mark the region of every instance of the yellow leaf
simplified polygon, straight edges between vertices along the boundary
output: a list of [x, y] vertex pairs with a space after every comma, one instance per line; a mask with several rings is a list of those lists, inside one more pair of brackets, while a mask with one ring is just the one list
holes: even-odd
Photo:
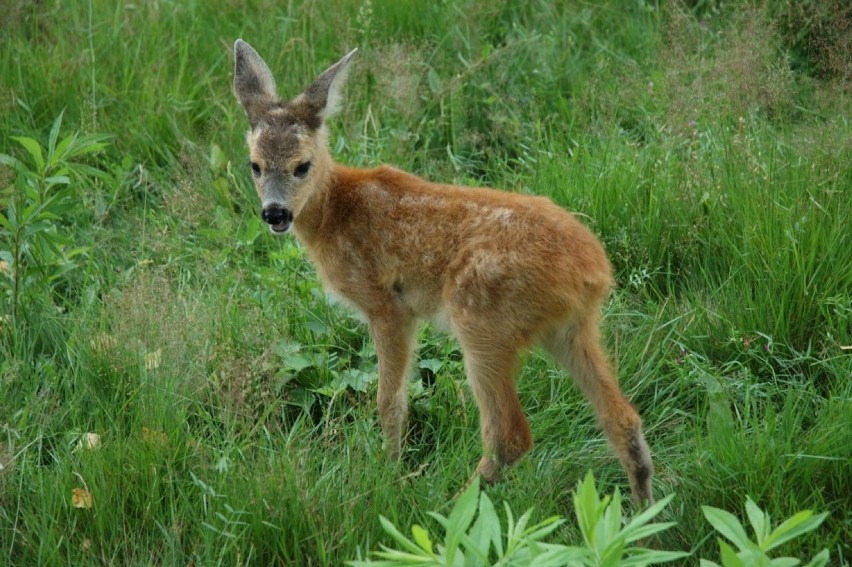
[[93, 499], [91, 494], [84, 488], [74, 488], [72, 491], [72, 506], [76, 508], [87, 509], [93, 507]]
[[90, 341], [90, 346], [93, 351], [99, 353], [104, 353], [115, 349], [117, 342], [114, 336], [104, 333], [100, 333]]
[[427, 552], [431, 555], [434, 553], [430, 537], [427, 531], [418, 524], [413, 524], [411, 528], [412, 534], [417, 545]]
[[155, 369], [159, 367], [161, 359], [161, 349], [157, 349], [156, 351], [149, 353], [144, 356], [145, 366], [146, 370], [150, 371]]
[[163, 432], [153, 430], [146, 427], [142, 427], [142, 438], [144, 442], [154, 444], [165, 444], [168, 439], [167, 435]]
[[75, 451], [80, 450], [95, 450], [100, 448], [101, 444], [101, 439], [99, 434], [90, 432], [82, 436], [78, 441], [76, 446]]

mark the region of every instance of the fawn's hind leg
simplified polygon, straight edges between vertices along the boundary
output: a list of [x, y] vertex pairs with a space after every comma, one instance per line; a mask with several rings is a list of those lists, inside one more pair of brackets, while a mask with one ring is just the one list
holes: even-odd
[[393, 460], [399, 457], [402, 439], [406, 433], [408, 410], [406, 379], [413, 353], [416, 322], [411, 316], [389, 308], [386, 312], [372, 315], [369, 319], [371, 335], [376, 348], [379, 367], [378, 394], [378, 409], [382, 430], [386, 440], [388, 453]]
[[479, 409], [483, 454], [476, 471], [487, 482], [492, 483], [498, 480], [501, 466], [513, 464], [532, 448], [532, 438], [530, 429], [519, 400], [514, 381], [514, 373], [517, 362], [517, 347], [497, 344], [485, 348], [472, 346], [461, 337], [467, 376]]
[[581, 322], [568, 324], [549, 333], [542, 341], [544, 348], [573, 375], [576, 384], [591, 403], [604, 432], [628, 476], [634, 501], [637, 505], [653, 502], [651, 483], [653, 468], [648, 447], [643, 435], [640, 417], [621, 392], [611, 367], [601, 347], [597, 326], [597, 317], [590, 317]]

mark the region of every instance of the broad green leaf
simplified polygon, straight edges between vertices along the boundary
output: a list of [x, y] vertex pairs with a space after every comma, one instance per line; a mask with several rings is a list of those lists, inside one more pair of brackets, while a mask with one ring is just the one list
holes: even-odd
[[282, 363], [286, 368], [295, 372], [299, 372], [307, 368], [314, 366], [314, 361], [310, 358], [303, 355], [297, 352], [294, 352], [282, 357]]
[[340, 373], [341, 384], [348, 387], [357, 392], [366, 392], [369, 384], [377, 378], [376, 374], [365, 372], [359, 369], [354, 368], [352, 369], [347, 369]]
[[539, 542], [554, 531], [566, 521], [558, 516], [551, 516], [543, 521], [527, 529], [521, 536], [528, 541]]
[[209, 160], [211, 168], [215, 173], [224, 169], [228, 163], [228, 159], [225, 153], [220, 146], [215, 143], [211, 145]]
[[582, 535], [587, 546], [594, 549], [595, 529], [605, 504], [601, 503], [596, 490], [592, 473], [589, 470], [583, 480], [578, 482], [574, 498], [575, 512]]
[[748, 517], [756, 535], [756, 541], [760, 547], [769, 534], [770, 524], [769, 516], [764, 512], [747, 496], [745, 506]]
[[728, 512], [714, 507], [706, 506], [702, 506], [703, 513], [708, 522], [719, 532], [736, 545], [738, 549], [745, 550], [754, 546], [747, 536], [740, 522], [735, 516]]
[[764, 550], [768, 551], [800, 535], [810, 531], [818, 527], [825, 519], [828, 515], [827, 512], [814, 516], [811, 510], [806, 510], [795, 514], [780, 525], [768, 536], [762, 547]]
[[67, 263], [61, 265], [54, 268], [50, 275], [47, 279], [52, 282], [57, 280], [70, 271], [78, 267], [72, 263]]
[[500, 521], [493, 504], [489, 497], [484, 492], [480, 494], [479, 508], [479, 512], [470, 534], [478, 549], [484, 550], [487, 555], [490, 546], [493, 546], [499, 558], [504, 554]]
[[40, 204], [36, 202], [32, 202], [24, 207], [21, 213], [20, 217], [23, 225], [27, 225], [36, 220], [43, 217]]
[[[401, 533], [396, 528], [389, 520], [382, 515], [378, 517], [385, 532], [389, 534], [394, 540], [412, 553], [419, 557], [422, 557], [423, 550]], [[392, 551], [389, 548], [384, 548], [388, 551]]]
[[636, 566], [642, 566], [650, 564], [669, 562], [679, 560], [692, 555], [688, 552], [670, 551], [666, 551], [642, 549], [631, 552], [628, 550], [629, 555], [618, 562], [619, 567]]
[[42, 218], [59, 219], [66, 213], [74, 209], [76, 205], [65, 193], [61, 194], [57, 194], [43, 203], [40, 208]]
[[29, 224], [25, 227], [24, 232], [25, 236], [29, 237], [41, 232], [45, 231], [53, 226], [49, 221], [44, 220], [42, 221], [34, 222]]
[[524, 536], [524, 533], [526, 530], [527, 525], [531, 516], [531, 510], [526, 510], [519, 518], [516, 523], [513, 530], [513, 539], [521, 540]]
[[427, 514], [438, 522], [446, 532], [449, 523], [446, 517], [436, 512], [428, 511]]
[[507, 502], [504, 501], [503, 504], [506, 515], [506, 538], [508, 542], [515, 538], [514, 527], [514, 516], [510, 507]]
[[830, 555], [828, 549], [823, 549], [820, 553], [809, 562], [805, 567], [823, 567], [829, 563]]
[[801, 560], [796, 558], [789, 557], [773, 558], [769, 563], [773, 567], [795, 567], [801, 564]]
[[13, 225], [9, 218], [2, 212], [0, 212], [0, 225], [5, 229], [11, 233], [15, 232]]
[[771, 559], [761, 550], [755, 546], [753, 548], [743, 551], [738, 552], [736, 555], [742, 563], [748, 567], [771, 567]]
[[316, 400], [315, 395], [309, 389], [301, 387], [297, 387], [288, 390], [284, 403], [293, 406], [301, 407], [304, 412], [308, 412], [314, 404]]
[[434, 68], [430, 67], [427, 73], [427, 82], [431, 92], [436, 94], [440, 92], [443, 88], [442, 83], [440, 77]]
[[700, 567], [721, 567], [720, 565], [712, 561], [701, 558], [699, 563]]
[[15, 167], [20, 163], [17, 159], [12, 156], [5, 154], [0, 154], [0, 164], [10, 167]]
[[559, 546], [537, 556], [530, 562], [529, 567], [583, 567], [590, 558], [590, 553], [587, 549], [579, 547], [571, 547]]
[[726, 443], [731, 437], [731, 432], [735, 427], [735, 422], [733, 414], [731, 410], [729, 397], [718, 378], [709, 373], [705, 373], [701, 378], [707, 388], [709, 405], [706, 420], [707, 429], [710, 439], [717, 443]]
[[432, 543], [428, 532], [421, 526], [416, 523], [412, 525], [411, 529], [414, 542], [430, 555], [434, 555]]
[[598, 563], [599, 567], [619, 567], [625, 546], [623, 539], [619, 538], [608, 542], [600, 542], [603, 544], [607, 544], [602, 554]]
[[108, 172], [82, 163], [75, 163], [72, 165], [74, 172], [78, 175], [86, 176], [94, 178], [110, 179], [112, 175]]
[[434, 359], [424, 359], [419, 361], [418, 368], [426, 369], [430, 370], [434, 373], [436, 373], [442, 368], [444, 364], [444, 360]]
[[49, 185], [54, 185], [61, 184], [66, 185], [70, 184], [70, 177], [63, 175], [55, 175], [57, 176], [52, 176], [45, 179], [45, 182]]
[[[625, 543], [630, 543], [647, 538], [655, 534], [666, 530], [677, 525], [677, 522], [663, 522], [661, 523], [654, 523], [639, 527], [631, 530], [629, 539], [625, 539]], [[618, 536], [624, 538], [624, 531]]]
[[637, 540], [648, 535], [637, 535], [639, 530], [663, 510], [674, 497], [674, 494], [670, 494], [641, 512], [641, 513], [631, 519], [627, 526], [622, 530], [622, 534], [625, 538], [625, 541], [629, 543]]
[[385, 550], [374, 552], [374, 555], [392, 561], [384, 564], [389, 565], [431, 565], [435, 564], [432, 558], [414, 553], [407, 553], [385, 547]]
[[80, 137], [72, 141], [68, 149], [67, 154], [68, 158], [76, 157], [87, 154], [94, 153], [108, 146], [107, 140], [111, 137], [103, 135], [89, 135]]
[[71, 235], [66, 232], [55, 230], [55, 227], [51, 225], [50, 229], [39, 233], [38, 236], [39, 241], [49, 245], [51, 249], [57, 252], [60, 256], [65, 257], [65, 252], [57, 247], [71, 246], [74, 243]]
[[55, 119], [49, 134], [47, 151], [48, 155], [48, 165], [50, 166], [54, 165], [56, 158], [55, 154], [56, 142], [64, 113], [64, 108]]
[[39, 186], [36, 180], [26, 176], [19, 176], [25, 182], [21, 184], [21, 189], [26, 198], [31, 202], [31, 207], [37, 207], [41, 197], [39, 190]]
[[458, 529], [466, 532], [476, 512], [480, 493], [480, 482], [477, 475], [458, 499], [452, 511], [448, 517], [448, 529]]
[[12, 139], [16, 141], [24, 147], [29, 152], [33, 159], [36, 171], [41, 172], [44, 170], [45, 161], [43, 155], [43, 149], [39, 142], [32, 138], [23, 136], [13, 136]]
[[79, 246], [77, 247], [71, 248], [64, 251], [65, 258], [71, 259], [79, 255], [87, 253], [91, 248], [87, 246]]
[[722, 539], [718, 539], [720, 547], [720, 553], [723, 567], [755, 567], [753, 566], [748, 566], [739, 558], [734, 550]]
[[54, 165], [64, 159], [67, 149], [73, 142], [76, 139], [77, 135], [76, 133], [72, 133], [61, 140], [53, 152], [52, 157], [51, 165]]
[[488, 551], [480, 548], [477, 543], [468, 533], [463, 533], [460, 538], [460, 542], [462, 549], [458, 551], [458, 555], [454, 555], [454, 563], [462, 563], [467, 567], [476, 567], [489, 564], [488, 557]]
[[[599, 553], [603, 554], [607, 547], [614, 544], [614, 539], [618, 534], [610, 534], [609, 519], [612, 507], [607, 500], [609, 496], [605, 496], [599, 507], [600, 514], [594, 529], [594, 547]], [[617, 539], [617, 545], [624, 546], [623, 539]]]
[[604, 521], [600, 523], [604, 529], [604, 533], [607, 541], [617, 537], [622, 527], [622, 522], [621, 499], [620, 491], [616, 488], [613, 494], [611, 502], [604, 512]]
[[278, 341], [272, 348], [273, 352], [278, 355], [285, 369], [298, 373], [307, 368], [316, 366], [316, 358], [310, 354], [305, 355], [300, 352], [302, 347], [297, 343], [285, 341]]
[[465, 535], [469, 528], [477, 510], [480, 491], [479, 477], [477, 475], [467, 488], [457, 500], [453, 509], [447, 518], [446, 533], [446, 555], [448, 563], [452, 564], [459, 544], [463, 535]]

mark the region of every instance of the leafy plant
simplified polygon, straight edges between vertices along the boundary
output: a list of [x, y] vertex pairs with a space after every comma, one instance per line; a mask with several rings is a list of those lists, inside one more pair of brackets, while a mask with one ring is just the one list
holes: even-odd
[[443, 544], [435, 544], [432, 537], [421, 525], [413, 524], [411, 528], [413, 541], [404, 535], [384, 516], [380, 516], [380, 521], [385, 531], [402, 547], [398, 550], [382, 545], [382, 550], [373, 553], [384, 561], [353, 561], [348, 564], [355, 566], [380, 565], [433, 565], [440, 566], [463, 565], [487, 565], [492, 550], [502, 564], [514, 564], [522, 558], [529, 560], [539, 554], [554, 549], [552, 545], [541, 543], [542, 539], [564, 523], [563, 519], [552, 517], [528, 527], [532, 511], [528, 511], [515, 521], [509, 506], [505, 506], [507, 521], [506, 536], [504, 541], [499, 518], [493, 504], [485, 493], [481, 493], [478, 478], [462, 493], [448, 518], [436, 512], [428, 512], [444, 529], [446, 533]]
[[[673, 493], [657, 502], [633, 518], [625, 525], [623, 520], [620, 493], [617, 488], [611, 499], [607, 496], [599, 498], [593, 476], [590, 470], [583, 481], [579, 481], [574, 498], [575, 512], [585, 545], [584, 547], [567, 548], [578, 555], [577, 565], [594, 566], [627, 565], [644, 565], [671, 561], [686, 557], [689, 553], [653, 550], [638, 546], [628, 546], [674, 526], [676, 522], [649, 523], [674, 498]], [[567, 560], [573, 556], [567, 551], [561, 554], [554, 554], [554, 560], [561, 558]], [[559, 565], [572, 563], [565, 561], [556, 561], [548, 564]]]
[[628, 545], [671, 527], [674, 523], [649, 523], [668, 503], [673, 496], [667, 497], [633, 518], [627, 525], [623, 526], [620, 494], [617, 489], [612, 498], [598, 496], [593, 476], [590, 471], [584, 480], [579, 482], [574, 499], [575, 511], [585, 546], [575, 546], [547, 543], [542, 541], [566, 521], [556, 515], [529, 527], [532, 510], [527, 510], [516, 522], [510, 506], [504, 503], [506, 518], [505, 540], [494, 505], [486, 494], [479, 491], [479, 482], [476, 478], [460, 497], [448, 518], [434, 512], [428, 512], [444, 529], [446, 534], [442, 544], [433, 544], [433, 537], [421, 526], [415, 523], [411, 529], [413, 541], [404, 535], [385, 517], [379, 516], [383, 528], [402, 548], [397, 550], [382, 545], [382, 550], [373, 553], [383, 561], [352, 561], [349, 565], [358, 566], [376, 565], [387, 566], [422, 565], [451, 566], [506, 565], [563, 566], [590, 566], [645, 565], [670, 561], [686, 557], [689, 553], [652, 550]]
[[[703, 513], [708, 522], [720, 533], [737, 547], [737, 552], [720, 537], [719, 542], [723, 567], [767, 566], [780, 567], [791, 567], [801, 564], [800, 559], [790, 557], [770, 558], [767, 552], [796, 537], [815, 529], [827, 518], [828, 513], [815, 515], [809, 510], [798, 512], [783, 522], [774, 530], [770, 531], [771, 527], [769, 515], [758, 507], [748, 496], [746, 502], [746, 512], [756, 537], [756, 542], [749, 539], [743, 526], [733, 514], [720, 509], [708, 506], [702, 506]], [[808, 563], [806, 567], [819, 567], [827, 564], [829, 559], [829, 551], [824, 549]], [[702, 559], [701, 567], [719, 566], [714, 562]]]
[[0, 164], [14, 169], [14, 184], [8, 204], [0, 208], [0, 245], [9, 246], [0, 250], [0, 261], [6, 262], [5, 276], [0, 281], [10, 298], [12, 316], [16, 321], [20, 314], [24, 296], [29, 292], [47, 289], [68, 272], [78, 266], [76, 258], [87, 251], [86, 247], [77, 245], [69, 232], [59, 228], [60, 221], [68, 216], [81, 203], [75, 188], [75, 180], [84, 175], [102, 175], [103, 171], [79, 162], [80, 158], [105, 148], [107, 136], [98, 134], [82, 135], [75, 132], [58, 141], [63, 115], [62, 111], [52, 125], [46, 147], [34, 138], [25, 136], [15, 136], [11, 138], [24, 148], [29, 157], [27, 162], [5, 154], [0, 154]]

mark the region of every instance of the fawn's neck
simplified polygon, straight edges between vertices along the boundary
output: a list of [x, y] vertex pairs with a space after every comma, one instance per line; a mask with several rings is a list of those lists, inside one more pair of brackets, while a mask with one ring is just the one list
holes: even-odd
[[327, 154], [315, 160], [316, 187], [309, 194], [304, 202], [298, 207], [293, 226], [295, 235], [302, 243], [311, 248], [316, 244], [321, 229], [328, 213], [330, 200], [338, 177], [337, 171], [340, 167]]

